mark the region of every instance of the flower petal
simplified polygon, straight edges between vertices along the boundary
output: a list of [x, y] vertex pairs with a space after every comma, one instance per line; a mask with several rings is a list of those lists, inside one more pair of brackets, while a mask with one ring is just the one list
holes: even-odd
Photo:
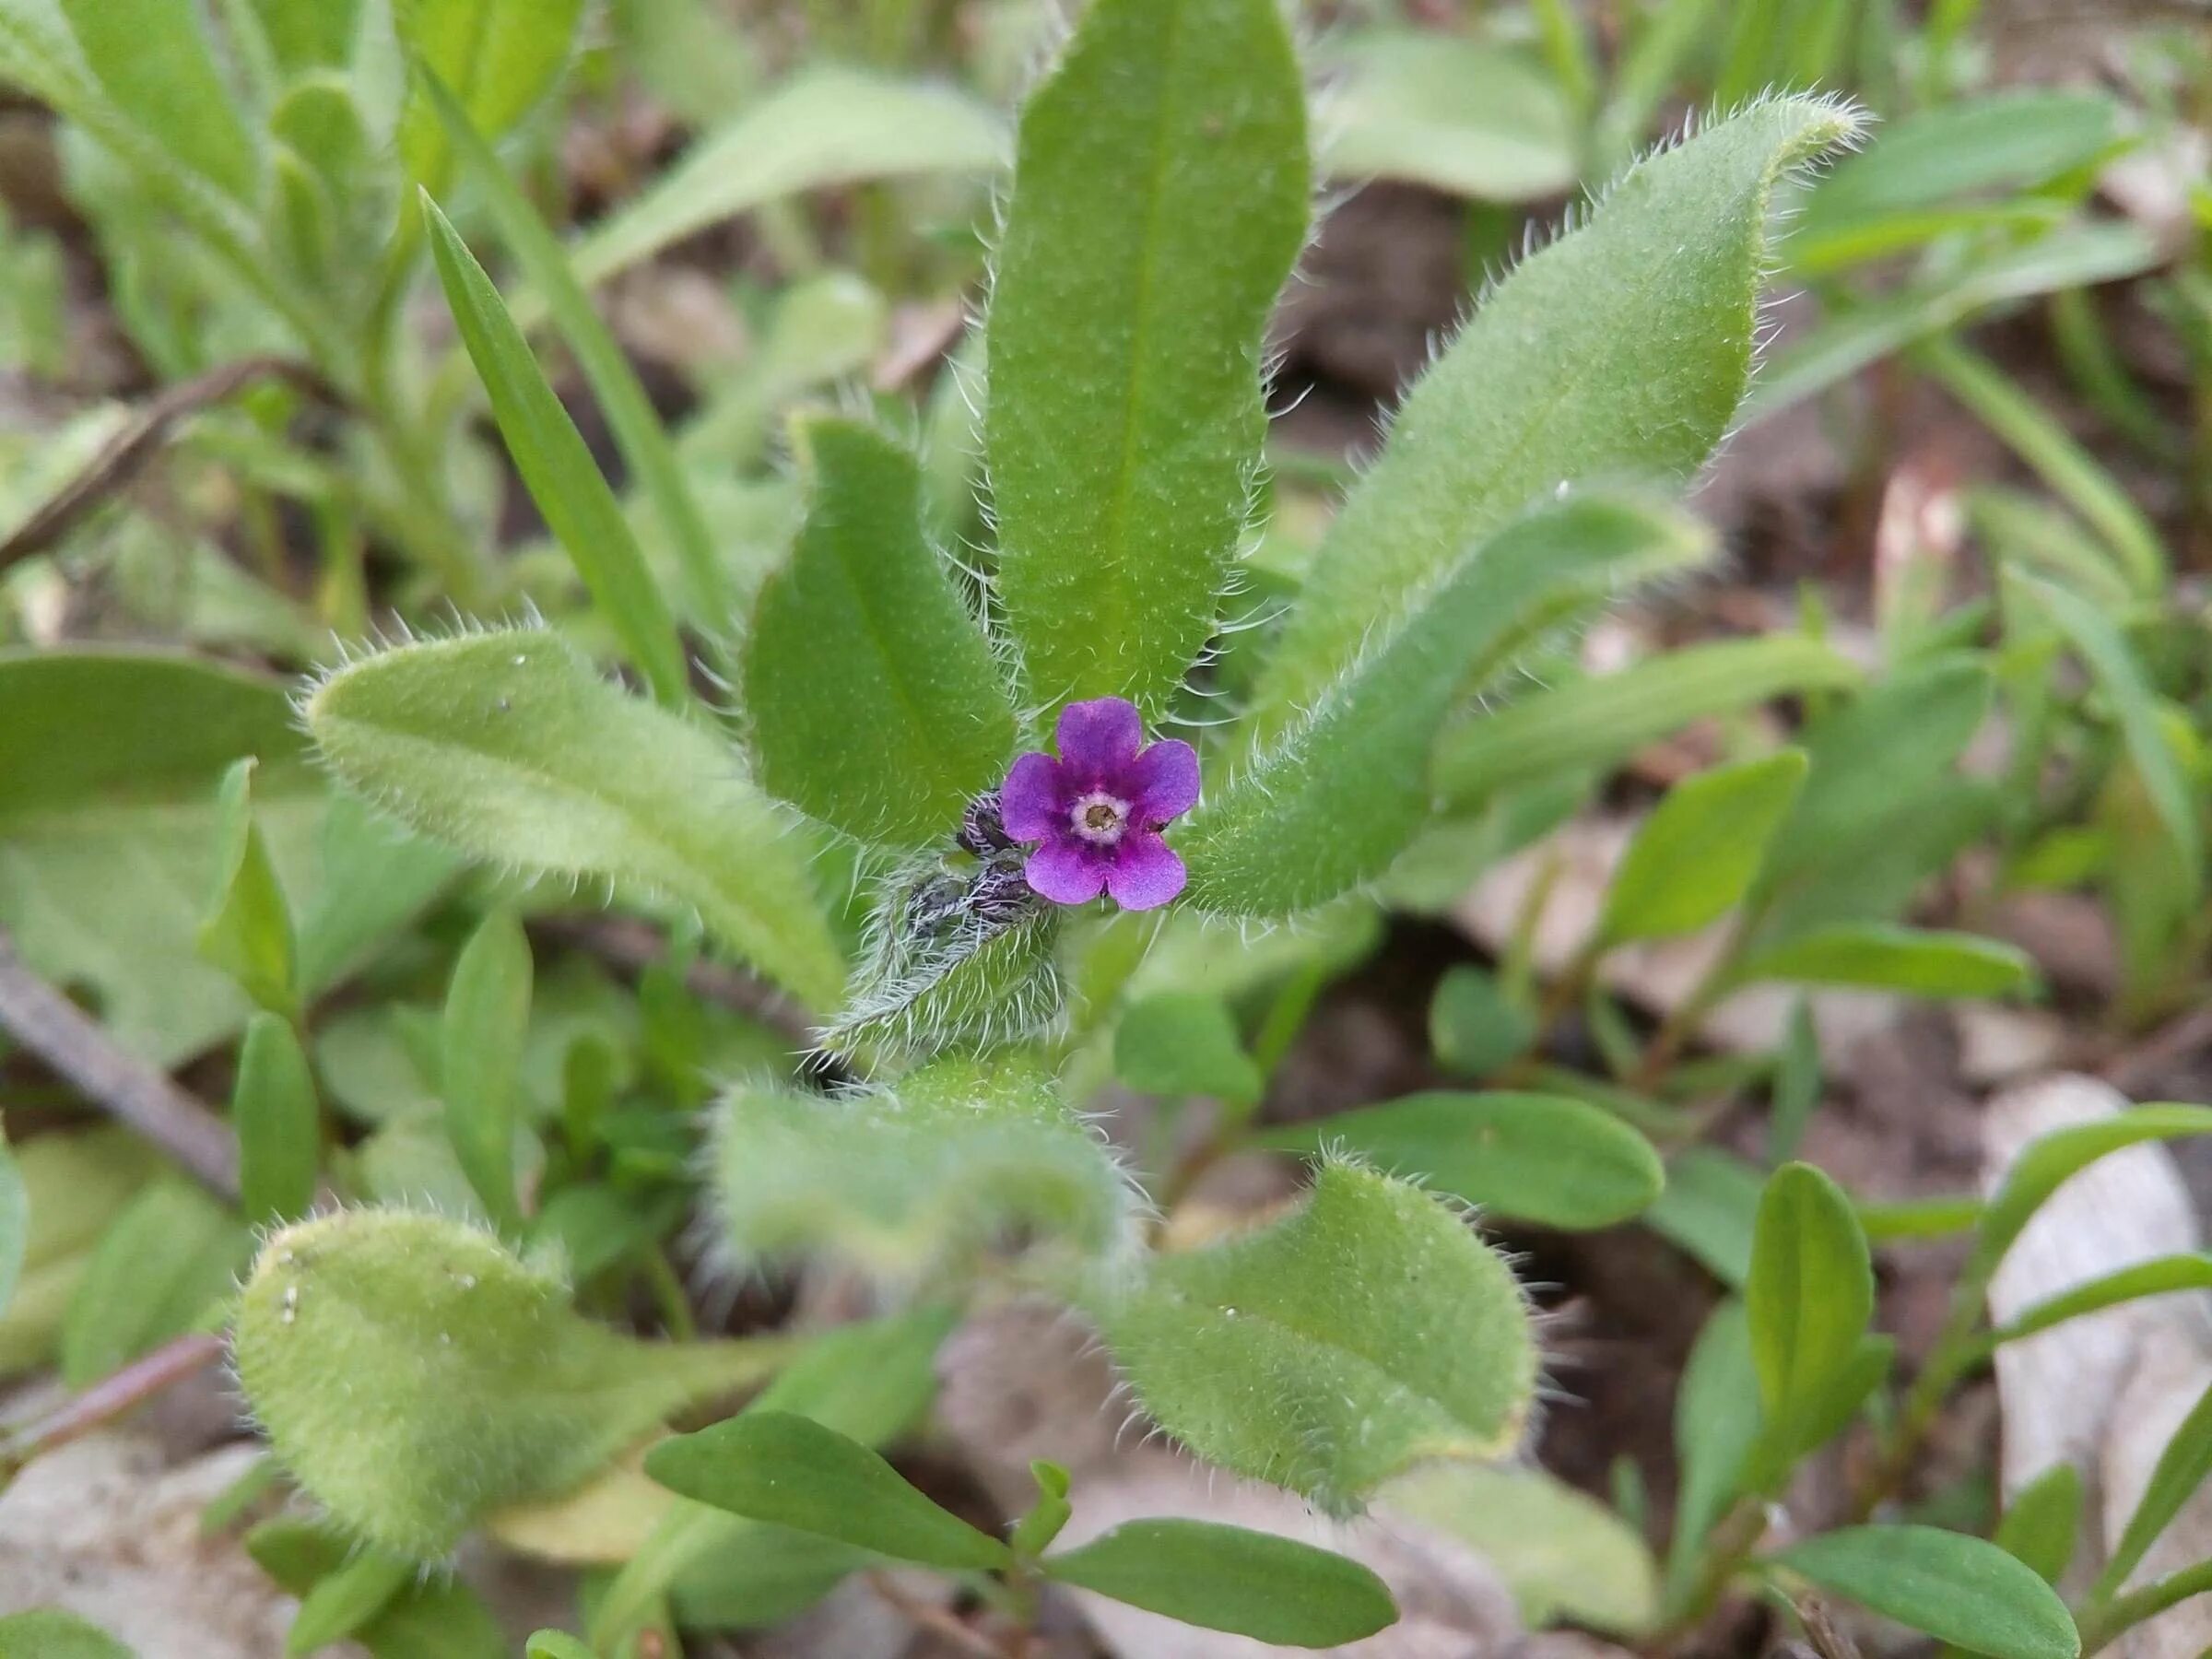
[[1056, 837], [1046, 841], [1027, 861], [1024, 873], [1031, 888], [1053, 902], [1071, 905], [1084, 903], [1099, 896], [1107, 884], [1110, 857], [1105, 852], [1070, 837]]
[[1004, 830], [1010, 840], [1019, 842], [1042, 841], [1056, 829], [1064, 827], [1066, 804], [1061, 788], [1060, 767], [1051, 757], [1041, 753], [1025, 753], [1015, 761], [1001, 790], [1000, 810]]
[[1197, 801], [1201, 788], [1198, 760], [1193, 746], [1181, 740], [1170, 739], [1154, 743], [1138, 757], [1124, 775], [1132, 794], [1134, 816], [1156, 829], [1189, 810]]
[[1141, 911], [1158, 908], [1174, 899], [1185, 886], [1186, 874], [1182, 860], [1153, 830], [1133, 828], [1114, 850], [1112, 868], [1106, 874], [1106, 886], [1114, 900], [1124, 910]]
[[1062, 711], [1056, 729], [1061, 761], [1082, 787], [1097, 786], [1135, 761], [1143, 737], [1141, 717], [1135, 705], [1121, 698], [1106, 698], [1069, 704]]

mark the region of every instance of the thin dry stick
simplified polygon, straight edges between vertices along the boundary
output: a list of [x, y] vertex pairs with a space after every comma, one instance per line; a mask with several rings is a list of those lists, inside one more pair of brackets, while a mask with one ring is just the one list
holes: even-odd
[[102, 501], [123, 489], [161, 448], [177, 422], [262, 379], [284, 379], [325, 403], [339, 401], [328, 383], [310, 366], [281, 358], [257, 356], [224, 365], [171, 386], [136, 409], [125, 425], [99, 450], [71, 479], [44, 501], [0, 547], [0, 569], [53, 546]]
[[98, 1429], [218, 1360], [225, 1351], [224, 1338], [213, 1333], [192, 1333], [173, 1339], [96, 1382], [34, 1420], [10, 1431], [0, 1441], [0, 1469], [19, 1468], [32, 1458]]
[[23, 963], [6, 931], [0, 928], [0, 1026], [92, 1104], [133, 1129], [222, 1196], [234, 1201], [240, 1194], [239, 1157], [234, 1135], [219, 1117], [165, 1075], [124, 1053], [97, 1023]]

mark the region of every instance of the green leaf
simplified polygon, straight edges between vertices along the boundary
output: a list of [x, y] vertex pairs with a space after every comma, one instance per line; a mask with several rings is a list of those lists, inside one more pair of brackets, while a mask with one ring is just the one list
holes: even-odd
[[1563, 1621], [1614, 1634], [1635, 1635], [1652, 1628], [1659, 1612], [1657, 1572], [1649, 1548], [1638, 1532], [1604, 1505], [1535, 1466], [1445, 1465], [1416, 1472], [1390, 1484], [1376, 1498], [1379, 1511], [1438, 1529], [1473, 1547], [1505, 1581], [1531, 1630]]
[[2082, 657], [2109, 701], [2135, 771], [2175, 850], [2182, 877], [2192, 898], [2202, 892], [2204, 877], [2203, 800], [2161, 725], [2153, 690], [2136, 656], [2120, 629], [2100, 609], [2063, 587], [2025, 577], [2017, 579]]
[[276, 1453], [296, 1481], [355, 1538], [415, 1562], [439, 1559], [488, 1511], [574, 1488], [680, 1408], [757, 1381], [771, 1361], [749, 1343], [648, 1344], [586, 1321], [572, 1311], [564, 1283], [514, 1256], [486, 1232], [445, 1218], [407, 1211], [352, 1210], [297, 1223], [268, 1238], [240, 1296], [231, 1351], [241, 1388]]
[[251, 1019], [241, 1051], [230, 1108], [231, 1122], [239, 1142], [242, 1209], [255, 1227], [296, 1219], [307, 1214], [314, 1205], [321, 1152], [320, 1107], [311, 1069], [290, 1023], [265, 1011]]
[[1999, 996], [2030, 988], [2036, 980], [2032, 960], [2015, 946], [1969, 934], [1904, 928], [1880, 924], [1841, 924], [1818, 929], [1747, 957], [1729, 976], [1735, 984], [1767, 980], [1887, 990], [1930, 998], [1977, 998]]
[[244, 204], [254, 204], [259, 182], [259, 159], [216, 57], [198, 6], [175, 0], [58, 0], [85, 61], [111, 99], [156, 145]]
[[19, 1169], [6, 1136], [4, 1121], [0, 1121], [0, 1313], [5, 1313], [14, 1295], [27, 1258], [31, 1219], [28, 1192]]
[[1032, 1559], [1055, 1540], [1073, 1515], [1069, 1499], [1070, 1477], [1066, 1468], [1045, 1460], [1032, 1460], [1030, 1467], [1039, 1493], [1030, 1511], [1020, 1517], [1008, 1534], [1008, 1546], [1020, 1559]]
[[1711, 770], [1675, 785], [1637, 831], [1613, 877], [1599, 925], [1599, 938], [1607, 945], [1695, 933], [1740, 902], [1757, 876], [1770, 840], [1796, 798], [1807, 767], [1802, 751], [1785, 750], [1771, 756]]
[[2112, 1153], [2147, 1141], [2212, 1134], [2212, 1107], [2164, 1103], [2141, 1106], [2102, 1119], [2055, 1130], [2036, 1139], [2015, 1159], [2001, 1185], [1983, 1208], [1973, 1254], [1961, 1277], [1968, 1283], [1983, 1283], [2041, 1206], [2065, 1182], [2091, 1163]]
[[700, 727], [670, 716], [602, 681], [573, 648], [544, 630], [503, 630], [397, 649], [343, 666], [309, 695], [302, 707], [308, 728], [338, 778], [419, 830], [476, 857], [548, 875], [600, 877], [634, 894], [694, 909], [708, 929], [817, 1009], [838, 1003], [844, 967], [813, 889], [803, 853], [771, 805], [734, 774], [727, 751]]
[[82, 1133], [48, 1133], [32, 1136], [13, 1149], [14, 1170], [25, 1191], [29, 1225], [13, 1298], [0, 1312], [0, 1377], [45, 1365], [53, 1356], [61, 1325], [100, 1236], [159, 1166], [146, 1145], [122, 1129], [104, 1127]]
[[2121, 1590], [2181, 1510], [2212, 1477], [2212, 1388], [2207, 1388], [2170, 1436], [2140, 1496], [2090, 1593], [2091, 1601], [2107, 1601]]
[[1228, 914], [1276, 918], [1309, 909], [1382, 874], [1427, 820], [1432, 797], [1430, 757], [1438, 731], [1458, 696], [1561, 618], [1594, 605], [1618, 583], [1695, 565], [1713, 550], [1709, 531], [1673, 509], [1601, 496], [1541, 508], [1483, 542], [1465, 547], [1388, 621], [1379, 621], [1335, 680], [1312, 688], [1312, 702], [1204, 800], [1179, 837], [1191, 877], [1187, 901]]
[[254, 10], [279, 66], [288, 72], [346, 64], [352, 55], [359, 25], [361, 0], [316, 0], [316, 4], [301, 5], [293, 0], [254, 0]]
[[117, 1043], [165, 1070], [241, 1030], [253, 1006], [229, 975], [206, 963], [196, 947], [203, 901], [213, 884], [218, 788], [227, 768], [241, 755], [258, 755], [253, 816], [300, 921], [299, 976], [307, 995], [323, 992], [423, 906], [451, 875], [447, 855], [380, 824], [371, 842], [354, 834], [356, 808], [334, 806], [306, 759], [282, 689], [276, 682], [182, 656], [109, 650], [0, 655], [0, 917], [33, 971], [84, 997]]
[[1994, 1545], [1972, 1536], [1925, 1526], [1858, 1526], [1811, 1537], [1770, 1559], [1831, 1593], [1912, 1628], [1994, 1659], [2076, 1659], [2081, 1644], [2065, 1606], [2036, 1572]]
[[1429, 1012], [1429, 1033], [1437, 1059], [1448, 1069], [1467, 1077], [1484, 1077], [1524, 1052], [1535, 1036], [1531, 1015], [1505, 994], [1493, 976], [1479, 969], [1463, 964], [1449, 968], [1439, 982]]
[[1800, 996], [1793, 1005], [1783, 1044], [1777, 1055], [1771, 1091], [1767, 1149], [1769, 1157], [1778, 1162], [1794, 1158], [1806, 1126], [1820, 1102], [1823, 1090], [1822, 1063], [1816, 1024], [1807, 1001]]
[[1001, 780], [1014, 747], [1014, 712], [987, 641], [923, 526], [922, 477], [912, 453], [863, 423], [816, 418], [795, 427], [794, 448], [813, 477], [807, 517], [788, 561], [760, 589], [745, 647], [743, 700], [762, 785], [859, 841], [916, 846], [948, 841], [966, 803]]
[[2194, 1253], [2163, 1256], [2136, 1263], [2096, 1277], [2028, 1307], [1983, 1339], [1990, 1347], [2030, 1336], [2072, 1319], [2143, 1298], [2192, 1289], [2212, 1289], [2212, 1254]]
[[[1306, 1204], [1262, 1230], [1203, 1250], [1152, 1258], [1142, 1279], [1094, 1286], [1092, 1308], [1135, 1397], [1159, 1424], [1207, 1462], [1306, 1494], [1331, 1512], [1347, 1513], [1385, 1479], [1424, 1458], [1495, 1456], [1518, 1440], [1535, 1386], [1535, 1355], [1524, 1299], [1509, 1267], [1448, 1207], [1412, 1186], [1345, 1162], [1322, 1166]], [[1449, 1345], [1431, 1340], [1440, 1329], [1454, 1333]]]
[[1438, 746], [1434, 773], [1440, 793], [1453, 812], [1469, 812], [1507, 789], [1542, 778], [1606, 766], [1699, 720], [1732, 713], [1784, 694], [1846, 688], [1861, 680], [1862, 671], [1832, 648], [1796, 634], [1700, 644], [1657, 654], [1619, 672], [1533, 692], [1498, 711], [1470, 719], [1448, 731]]
[[224, 775], [217, 795], [216, 843], [218, 850], [214, 889], [203, 911], [197, 940], [201, 956], [230, 975], [265, 1009], [289, 1018], [298, 1008], [295, 935], [289, 909], [265, 840], [253, 816], [252, 780], [258, 760], [249, 756], [235, 762]]
[[[451, 1576], [427, 1578], [409, 1568], [407, 1579], [352, 1636], [375, 1659], [507, 1659], [510, 1650], [499, 1620], [467, 1584]], [[359, 1554], [343, 1535], [322, 1524], [281, 1518], [260, 1524], [248, 1532], [243, 1543], [255, 1562], [287, 1593], [308, 1599], [355, 1560], [377, 1560]]]
[[76, 1615], [59, 1607], [41, 1607], [0, 1617], [0, 1652], [12, 1659], [136, 1659], [132, 1649]]
[[998, 534], [997, 590], [1028, 688], [1041, 703], [1120, 694], [1159, 719], [1210, 635], [1245, 530], [1253, 473], [1265, 432], [1260, 363], [1265, 323], [1306, 235], [1310, 187], [1302, 78], [1287, 24], [1273, 0], [1100, 0], [1088, 10], [1058, 69], [1028, 100], [1020, 125], [1013, 194], [997, 255], [989, 315], [985, 451]]
[[1994, 1540], [2054, 1586], [2063, 1577], [2076, 1552], [2084, 1498], [2082, 1476], [2073, 1465], [2060, 1461], [2042, 1472], [2016, 1494], [1997, 1523]]
[[1644, 1217], [1646, 1223], [1704, 1265], [1725, 1285], [1739, 1289], [1747, 1282], [1753, 1251], [1757, 1213], [1762, 1194], [1763, 1178], [1759, 1171], [1740, 1158], [1714, 1147], [1693, 1147], [1677, 1155], [1668, 1165], [1665, 1189]]
[[456, 959], [442, 1013], [441, 1073], [446, 1130], [459, 1161], [488, 1214], [496, 1220], [510, 1226], [519, 1218], [514, 1165], [519, 1112], [517, 1083], [529, 1021], [534, 973], [531, 947], [513, 912], [500, 908], [488, 913]]
[[617, 500], [487, 276], [435, 203], [425, 197], [421, 204], [441, 279], [465, 346], [488, 392], [498, 425], [517, 469], [553, 534], [568, 552], [596, 604], [662, 703], [680, 707], [688, 700], [688, 669], [682, 643]]
[[[452, 90], [474, 130], [494, 140], [516, 124], [550, 88], [568, 61], [583, 0], [394, 0], [394, 19], [402, 47], [427, 71]], [[433, 193], [442, 192], [452, 171], [452, 155], [446, 129], [432, 111], [419, 102], [411, 102], [403, 124], [401, 148], [409, 179]]]
[[1701, 466], [1733, 418], [1749, 371], [1771, 194], [1789, 169], [1857, 134], [1861, 117], [1834, 100], [1798, 97], [1764, 100], [1630, 169], [1580, 228], [1532, 256], [1500, 285], [1399, 406], [1384, 453], [1347, 500], [1313, 561], [1308, 582], [1257, 693], [1263, 738], [1291, 725], [1459, 564], [1560, 484], [1620, 477], [1687, 478]]
[[320, 1579], [304, 1596], [286, 1637], [285, 1653], [303, 1656], [357, 1633], [377, 1618], [418, 1574], [416, 1563], [400, 1558], [371, 1551], [356, 1556]]
[[1041, 1563], [1046, 1577], [1205, 1629], [1230, 1631], [1275, 1645], [1322, 1648], [1355, 1641], [1394, 1624], [1398, 1611], [1384, 1583], [1367, 1567], [1330, 1551], [1277, 1535], [1215, 1523], [1177, 1519], [1130, 1521]]
[[195, 1325], [231, 1288], [253, 1247], [248, 1230], [197, 1186], [177, 1176], [165, 1176], [146, 1188], [106, 1227], [70, 1301], [61, 1332], [60, 1370], [65, 1386], [79, 1390]]
[[489, 142], [478, 132], [453, 93], [435, 74], [425, 74], [420, 87], [429, 107], [485, 201], [504, 240], [548, 309], [606, 416], [609, 429], [678, 558], [690, 618], [708, 628], [725, 627], [733, 600], [714, 540], [678, 461], [677, 453], [629, 359], [594, 311], [560, 243], [500, 162]]
[[597, 1659], [593, 1650], [574, 1637], [563, 1631], [548, 1629], [533, 1632], [526, 1642], [525, 1659]]
[[1743, 1487], [1747, 1468], [1760, 1431], [1759, 1385], [1744, 1304], [1732, 1299], [1717, 1305], [1694, 1343], [1675, 1399], [1674, 1444], [1681, 1473], [1665, 1579], [1668, 1603], [1677, 1603], [1688, 1587], [1700, 1563], [1703, 1541]]
[[788, 195], [869, 180], [936, 173], [986, 173], [1003, 165], [1007, 144], [1001, 117], [981, 100], [951, 88], [826, 65], [801, 72], [762, 97], [725, 126], [701, 138], [647, 188], [596, 224], [577, 246], [572, 263], [579, 280], [591, 287], [706, 228]]
[[1658, 1197], [1665, 1178], [1651, 1143], [1610, 1113], [1579, 1100], [1540, 1094], [1425, 1092], [1268, 1132], [1267, 1144], [1300, 1150], [1339, 1148], [1385, 1171], [1417, 1179], [1425, 1186], [1465, 1200], [1488, 1212], [1563, 1230], [1607, 1227], [1640, 1214]]
[[1257, 1101], [1265, 1087], [1262, 1072], [1245, 1050], [1232, 1012], [1221, 997], [1202, 991], [1156, 993], [1135, 1001], [1123, 1014], [1114, 1032], [1113, 1061], [1116, 1077], [1132, 1089], [1167, 1097], [1207, 1096], [1242, 1106]]
[[748, 1518], [814, 1533], [889, 1557], [953, 1571], [989, 1571], [1011, 1565], [1012, 1554], [1003, 1542], [944, 1511], [904, 1480], [879, 1454], [850, 1438], [797, 1414], [753, 1410], [703, 1430], [665, 1440], [648, 1452], [644, 1468], [654, 1480], [687, 1497]]
[[912, 1282], [958, 1264], [1003, 1235], [1072, 1240], [1087, 1255], [1109, 1251], [1127, 1240], [1133, 1194], [1108, 1150], [1065, 1105], [1051, 1078], [1015, 1053], [993, 1060], [947, 1059], [907, 1073], [893, 1084], [827, 1098], [772, 1084], [739, 1085], [722, 1104], [714, 1164], [716, 1211], [726, 1246], [741, 1259], [784, 1259], [812, 1251], [827, 1251], [889, 1277]]
[[1407, 182], [1483, 201], [1519, 202], [1557, 194], [1578, 178], [1575, 135], [1571, 113], [1552, 81], [1522, 55], [1476, 39], [1431, 31], [1389, 30], [1347, 36], [1326, 53], [1341, 75], [1327, 90], [1325, 135], [1320, 158], [1331, 177], [1347, 180], [1381, 178]]
[[1805, 1424], [1857, 1354], [1872, 1318], [1874, 1288], [1870, 1253], [1849, 1197], [1824, 1174], [1808, 1164], [1790, 1163], [1776, 1171], [1766, 1185], [1758, 1214], [1746, 1298], [1750, 1339], [1765, 1418], [1770, 1429], [1801, 1444]]

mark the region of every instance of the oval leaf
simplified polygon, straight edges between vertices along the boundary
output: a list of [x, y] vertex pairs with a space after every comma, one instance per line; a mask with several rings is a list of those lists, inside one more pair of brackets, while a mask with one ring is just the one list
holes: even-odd
[[1500, 1215], [1561, 1229], [1592, 1229], [1613, 1225], [1640, 1214], [1657, 1198], [1665, 1182], [1661, 1161], [1648, 1140], [1610, 1113], [1584, 1102], [1561, 1097], [1508, 1093], [1463, 1094], [1437, 1091], [1318, 1119], [1269, 1134], [1268, 1144], [1297, 1149], [1340, 1148], [1387, 1171], [1405, 1175]]
[[733, 774], [728, 752], [703, 731], [604, 683], [574, 649], [548, 632], [515, 629], [400, 648], [341, 667], [304, 700], [305, 721], [333, 771], [348, 784], [419, 830], [479, 858], [547, 874], [601, 877], [646, 897], [695, 908], [707, 927], [815, 1008], [835, 1006], [844, 975], [841, 959], [814, 895], [805, 859], [772, 806]]
[[1258, 1100], [1265, 1078], [1244, 1048], [1232, 1012], [1220, 997], [1202, 992], [1162, 992], [1137, 1000], [1124, 1011], [1114, 1031], [1113, 1061], [1116, 1077], [1132, 1089], [1164, 1096], [1207, 1096], [1241, 1105]]
[[985, 639], [923, 527], [922, 476], [912, 456], [891, 440], [858, 422], [816, 418], [795, 427], [795, 448], [813, 476], [809, 511], [788, 561], [761, 588], [744, 650], [743, 699], [761, 783], [815, 817], [859, 840], [917, 846], [949, 840], [969, 800], [1000, 782], [1014, 745], [1014, 712]]
[[954, 1571], [989, 1571], [1012, 1564], [1007, 1546], [937, 1506], [900, 1477], [877, 1452], [810, 1418], [791, 1413], [754, 1410], [703, 1430], [665, 1440], [648, 1452], [644, 1468], [654, 1480], [688, 1498], [742, 1516], [825, 1536], [889, 1557]]
[[493, 1220], [509, 1227], [519, 1218], [513, 1165], [519, 1110], [516, 1088], [529, 1021], [534, 975], [533, 953], [520, 923], [510, 911], [497, 910], [487, 915], [456, 960], [442, 1013], [440, 1074], [446, 1131], [461, 1167]]
[[1638, 830], [1610, 883], [1599, 931], [1605, 945], [1697, 933], [1738, 902], [1752, 885], [1771, 836], [1795, 799], [1806, 771], [1804, 754], [1793, 750], [1700, 773], [1675, 785]]
[[1808, 1164], [1794, 1163], [1779, 1169], [1767, 1183], [1758, 1212], [1746, 1300], [1761, 1397], [1770, 1424], [1787, 1424], [1806, 1413], [1850, 1363], [1872, 1319], [1873, 1280], [1869, 1251], [1850, 1200], [1828, 1177]]
[[1359, 1640], [1394, 1623], [1398, 1610], [1386, 1586], [1369, 1568], [1333, 1552], [1269, 1534], [1219, 1524], [1181, 1519], [1130, 1521], [1041, 1563], [1046, 1577], [1202, 1628], [1234, 1632], [1265, 1643], [1310, 1648], [1333, 1647]]
[[1125, 695], [1157, 719], [1215, 628], [1218, 601], [1243, 532], [1253, 471], [1265, 431], [1260, 361], [1265, 324], [1305, 237], [1310, 211], [1304, 88], [1287, 24], [1275, 0], [1100, 0], [1088, 9], [1061, 65], [1024, 108], [1013, 191], [989, 308], [985, 449], [998, 532], [998, 594], [1037, 700]]
[[1994, 1545], [1966, 1535], [1917, 1525], [1853, 1527], [1810, 1538], [1771, 1559], [1824, 1589], [1919, 1630], [1994, 1659], [2076, 1659], [2082, 1645], [2065, 1604], [2034, 1571]]

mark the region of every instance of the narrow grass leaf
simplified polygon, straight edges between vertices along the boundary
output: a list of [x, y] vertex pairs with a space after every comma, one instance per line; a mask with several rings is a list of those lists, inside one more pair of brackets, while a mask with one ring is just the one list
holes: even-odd
[[1241, 539], [1265, 424], [1261, 381], [1262, 334], [1307, 231], [1310, 186], [1302, 76], [1287, 22], [1274, 0], [1099, 0], [1085, 16], [1063, 62], [1024, 106], [1013, 190], [989, 307], [985, 449], [998, 532], [998, 594], [1030, 687], [1040, 703], [1120, 694], [1158, 718], [1207, 640]]
[[2091, 1593], [2091, 1601], [2108, 1600], [2124, 1586], [2153, 1546], [2181, 1511], [2212, 1476], [2212, 1388], [2207, 1388], [2171, 1433]]
[[458, 1161], [489, 1216], [502, 1226], [512, 1227], [521, 1218], [513, 1171], [520, 1112], [517, 1086], [529, 1024], [535, 969], [529, 942], [515, 914], [502, 908], [488, 913], [457, 958], [443, 1008], [441, 1033], [441, 1077], [445, 1128]]
[[231, 976], [262, 1008], [288, 1017], [299, 1007], [296, 937], [290, 910], [260, 828], [254, 820], [251, 782], [257, 760], [249, 756], [231, 765], [217, 789], [215, 881], [196, 933], [199, 955]]
[[1929, 998], [1988, 998], [2027, 990], [2036, 980], [2032, 961], [2017, 947], [1974, 935], [1865, 924], [1820, 928], [1751, 956], [1731, 973], [1734, 983], [1749, 983], [1763, 980], [1884, 990]]
[[289, 1022], [265, 1011], [251, 1019], [240, 1052], [237, 1078], [230, 1101], [231, 1123], [239, 1141], [241, 1206], [247, 1219], [256, 1227], [297, 1219], [313, 1207], [321, 1155], [321, 1126], [318, 1099], [308, 1060]]
[[1129, 1521], [1075, 1548], [1049, 1558], [1041, 1565], [1046, 1577], [1204, 1629], [1228, 1631], [1276, 1645], [1312, 1648], [1335, 1647], [1371, 1635], [1395, 1622], [1398, 1611], [1388, 1589], [1369, 1568], [1335, 1553], [1267, 1533], [1214, 1523], [1172, 1518]]

